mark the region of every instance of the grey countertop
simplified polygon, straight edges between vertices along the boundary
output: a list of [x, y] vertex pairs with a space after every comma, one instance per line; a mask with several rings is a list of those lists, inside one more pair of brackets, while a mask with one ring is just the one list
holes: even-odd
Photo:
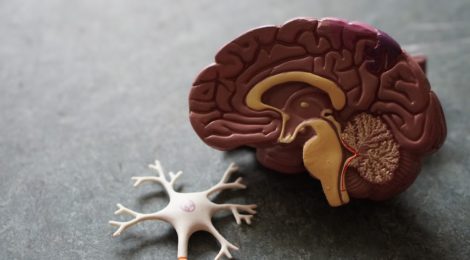
[[[146, 166], [158, 157], [166, 169], [185, 171], [177, 185], [184, 191], [198, 191], [215, 184], [231, 160], [237, 162], [249, 186], [247, 190], [225, 192], [216, 200], [259, 204], [259, 212], [251, 226], [237, 226], [230, 214], [218, 215], [214, 224], [227, 239], [241, 248], [233, 255], [238, 259], [468, 259], [470, 252], [470, 178], [469, 173], [470, 129], [470, 0], [426, 1], [255, 1], [176, 1], [119, 1], [88, 0], [84, 1], [32, 0], [28, 1], [0, 1], [0, 259], [176, 259], [177, 237], [170, 225], [159, 222], [147, 222], [128, 230], [119, 238], [110, 237], [115, 228], [109, 225], [118, 201], [140, 212], [153, 212], [166, 205], [167, 199], [158, 185], [147, 185], [137, 189], [132, 188], [131, 176], [152, 174]], [[342, 208], [329, 208], [323, 196], [319, 183], [305, 175], [287, 176], [270, 171], [257, 164], [252, 150], [244, 149], [224, 153], [207, 147], [195, 134], [189, 123], [187, 97], [192, 81], [201, 68], [211, 62], [216, 51], [225, 43], [250, 28], [266, 24], [278, 24], [297, 16], [333, 16], [367, 22], [389, 33], [411, 53], [426, 53], [429, 58], [428, 75], [433, 89], [438, 95], [445, 110], [449, 135], [441, 150], [424, 161], [422, 172], [412, 187], [394, 199], [379, 203], [357, 200]], [[220, 251], [216, 240], [207, 233], [196, 233], [190, 241], [190, 259], [211, 259]]]

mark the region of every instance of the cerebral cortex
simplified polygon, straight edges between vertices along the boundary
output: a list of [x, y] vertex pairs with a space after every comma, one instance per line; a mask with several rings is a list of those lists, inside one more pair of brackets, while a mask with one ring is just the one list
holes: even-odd
[[[302, 71], [312, 73], [333, 81], [342, 89], [346, 96], [346, 106], [338, 111], [333, 112], [342, 128], [359, 113], [368, 113], [380, 118], [391, 132], [400, 149], [400, 154], [409, 156], [401, 160], [400, 164], [412, 157], [418, 161], [421, 156], [429, 153], [442, 146], [446, 133], [445, 123], [442, 110], [436, 95], [430, 90], [430, 86], [422, 69], [393, 39], [383, 32], [368, 25], [335, 19], [304, 19], [292, 20], [280, 26], [267, 26], [255, 29], [244, 34], [224, 46], [215, 56], [215, 62], [204, 69], [197, 77], [193, 84], [189, 98], [190, 120], [196, 132], [208, 145], [223, 150], [228, 150], [243, 146], [262, 148], [275, 143], [281, 132], [281, 116], [273, 110], [256, 111], [247, 107], [245, 103], [246, 95], [255, 84], [267, 77], [288, 71]], [[353, 173], [347, 178], [350, 183], [357, 183]], [[384, 184], [369, 184], [369, 193], [372, 186]], [[324, 101], [320, 106], [329, 106]], [[413, 166], [419, 172], [419, 165]], [[415, 176], [410, 176], [410, 184]], [[359, 196], [366, 196], [359, 192]]]

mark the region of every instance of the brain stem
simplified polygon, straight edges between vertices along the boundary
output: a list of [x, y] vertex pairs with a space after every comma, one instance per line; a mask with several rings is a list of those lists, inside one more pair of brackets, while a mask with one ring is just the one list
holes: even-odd
[[308, 171], [321, 182], [323, 190], [328, 202], [332, 206], [339, 206], [349, 202], [349, 196], [345, 189], [342, 189], [344, 181], [344, 176], [340, 174], [343, 156], [342, 147], [336, 131], [326, 119], [313, 119], [305, 122], [315, 130], [316, 134], [304, 144], [303, 151], [303, 156], [304, 164]]

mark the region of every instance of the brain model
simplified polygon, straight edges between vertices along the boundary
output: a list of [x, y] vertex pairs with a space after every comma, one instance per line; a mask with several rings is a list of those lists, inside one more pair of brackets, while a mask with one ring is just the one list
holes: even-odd
[[203, 141], [212, 147], [222, 150], [229, 150], [242, 146], [255, 147], [258, 161], [266, 167], [285, 173], [298, 173], [306, 170], [321, 182], [323, 190], [330, 205], [337, 206], [349, 203], [350, 197], [384, 200], [406, 189], [415, 179], [420, 170], [421, 158], [439, 148], [444, 141], [446, 134], [445, 120], [439, 100], [431, 90], [422, 67], [399, 46], [391, 37], [379, 30], [364, 24], [329, 18], [319, 20], [303, 18], [292, 20], [281, 26], [266, 26], [249, 31], [226, 45], [217, 53], [214, 63], [205, 68], [196, 78], [189, 96], [191, 125]]

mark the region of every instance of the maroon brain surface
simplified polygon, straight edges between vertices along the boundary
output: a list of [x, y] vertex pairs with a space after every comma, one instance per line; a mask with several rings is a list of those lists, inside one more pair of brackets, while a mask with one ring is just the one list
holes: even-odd
[[306, 170], [314, 177], [320, 180], [328, 202], [334, 207], [347, 203], [350, 197], [378, 200], [386, 199], [404, 190], [413, 182], [420, 170], [421, 158], [439, 148], [444, 141], [446, 134], [446, 124], [439, 100], [431, 90], [423, 70], [397, 43], [386, 34], [368, 25], [329, 18], [320, 20], [303, 18], [292, 20], [281, 26], [266, 26], [249, 31], [226, 45], [217, 53], [214, 63], [205, 68], [195, 80], [189, 96], [190, 108], [190, 120], [197, 134], [210, 146], [222, 150], [229, 150], [242, 146], [256, 147], [257, 159], [266, 167], [285, 173], [298, 173]]

